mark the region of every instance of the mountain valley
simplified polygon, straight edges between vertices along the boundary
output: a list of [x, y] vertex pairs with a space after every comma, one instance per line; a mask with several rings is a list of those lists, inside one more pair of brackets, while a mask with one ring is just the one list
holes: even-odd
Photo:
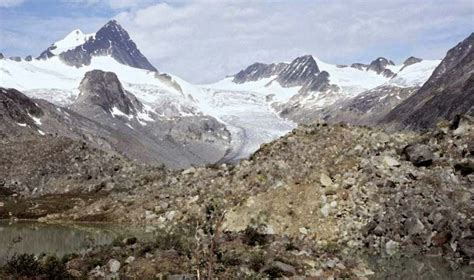
[[110, 20], [95, 33], [85, 34], [77, 29], [44, 50], [36, 57], [0, 57], [0, 218], [12, 222], [33, 219], [41, 223], [84, 226], [88, 223], [109, 223], [132, 228], [143, 227], [154, 235], [151, 241], [127, 235], [101, 246], [90, 246], [62, 257], [18, 255], [10, 256], [0, 270], [0, 278], [40, 279], [400, 279], [470, 279], [474, 273], [474, 99], [474, 33], [449, 50], [442, 60], [428, 60], [411, 56], [399, 65], [384, 57], [377, 57], [370, 62], [345, 65], [329, 64], [312, 55], [302, 55], [289, 62], [255, 63], [230, 76], [210, 84], [194, 84], [152, 65], [117, 20]]

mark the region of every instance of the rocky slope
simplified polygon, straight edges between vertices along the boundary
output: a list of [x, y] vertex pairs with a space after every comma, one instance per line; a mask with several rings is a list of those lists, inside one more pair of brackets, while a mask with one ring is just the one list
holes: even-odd
[[435, 70], [428, 81], [414, 94], [392, 110], [383, 120], [383, 123], [388, 123], [390, 126], [400, 128], [423, 129], [434, 126], [441, 119], [451, 120], [458, 114], [466, 114], [474, 115], [474, 32], [470, 36], [448, 51], [446, 56]]
[[[120, 252], [133, 255], [138, 262], [134, 265], [126, 265], [115, 272], [127, 276], [164, 272], [163, 268], [147, 272], [139, 268], [148, 261], [159, 262], [179, 258], [181, 265], [173, 262], [171, 271], [193, 273], [197, 269], [208, 272], [209, 266], [201, 267], [195, 254], [216, 256], [217, 275], [273, 275], [328, 276], [364, 277], [372, 273], [361, 255], [368, 253], [391, 257], [415, 254], [442, 256], [454, 263], [467, 264], [474, 259], [473, 212], [474, 119], [463, 115], [451, 124], [441, 124], [437, 129], [424, 134], [410, 133], [386, 133], [377, 129], [320, 123], [302, 126], [280, 139], [264, 146], [249, 160], [245, 160], [234, 166], [222, 166], [192, 168], [179, 172], [153, 168], [143, 168], [128, 162], [114, 161], [114, 168], [108, 169], [109, 164], [101, 157], [91, 156], [89, 165], [95, 166], [94, 161], [106, 171], [93, 173], [91, 181], [101, 191], [108, 190], [108, 195], [91, 198], [87, 194], [98, 189], [77, 188], [82, 191], [67, 208], [47, 209], [42, 212], [45, 221], [110, 221], [153, 225], [163, 229], [174, 245], [153, 245], [147, 255], [138, 255], [128, 246], [115, 249], [98, 249], [93, 253], [102, 259], [102, 265], [95, 271], [87, 268], [87, 258], [75, 258], [77, 273], [110, 273], [107, 261], [114, 258], [124, 265], [126, 258]], [[264, 254], [259, 266], [253, 266], [249, 259], [252, 254]], [[5, 211], [16, 210], [14, 200], [7, 195]], [[37, 209], [46, 209], [43, 205], [50, 202], [40, 197], [34, 200]], [[51, 182], [61, 183], [70, 173], [66, 171], [64, 175], [51, 176]], [[73, 177], [68, 183], [71, 189], [84, 184]], [[175, 251], [170, 258], [162, 254], [171, 248]], [[24, 174], [39, 166], [35, 164], [23, 170]], [[28, 148], [35, 151], [35, 141], [28, 143]], [[52, 169], [42, 170], [47, 179]], [[174, 238], [191, 243], [175, 243]], [[212, 251], [211, 244], [223, 251]], [[213, 235], [210, 229], [221, 234]], [[245, 248], [244, 253], [237, 248]]]
[[152, 164], [164, 164], [170, 168], [180, 168], [189, 166], [193, 164], [207, 164], [221, 160], [229, 148], [229, 134], [223, 125], [214, 119], [207, 116], [194, 116], [170, 119], [162, 119], [150, 110], [146, 109], [131, 93], [124, 91], [115, 74], [98, 70], [87, 73], [80, 87], [80, 96], [70, 108], [56, 106], [44, 100], [32, 99], [13, 89], [0, 88], [3, 103], [1, 133], [2, 137], [13, 139], [18, 136], [25, 135], [56, 135], [86, 142], [95, 147], [118, 153], [139, 161]]
[[19, 130], [18, 127], [21, 126], [25, 127], [27, 126], [32, 128], [38, 130], [39, 118], [44, 114], [41, 108], [30, 99], [21, 93], [15, 90], [11, 90], [0, 88], [0, 138], [3, 138], [12, 136], [14, 137], [23, 134], [29, 134], [34, 132], [30, 130]]
[[307, 122], [313, 120], [318, 117], [330, 122], [338, 122], [349, 123], [357, 125], [377, 125], [392, 109], [419, 89], [419, 87], [401, 87], [390, 85], [383, 85], [364, 92], [355, 97], [327, 107], [318, 112], [297, 112], [301, 115], [297, 118]]

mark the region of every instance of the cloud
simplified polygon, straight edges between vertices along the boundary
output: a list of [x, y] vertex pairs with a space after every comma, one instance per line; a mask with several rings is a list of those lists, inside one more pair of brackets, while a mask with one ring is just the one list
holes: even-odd
[[0, 0], [0, 8], [6, 8], [13, 7], [21, 5], [24, 1], [25, 0]]
[[288, 61], [300, 55], [311, 54], [327, 62], [337, 64], [349, 64], [355, 62], [369, 62], [380, 55], [401, 63], [409, 55], [425, 58], [442, 58], [446, 51], [471, 33], [474, 8], [471, 0], [394, 0], [390, 1], [368, 0], [308, 0], [276, 1], [264, 0], [259, 1], [243, 0], [178, 0], [174, 1], [138, 0], [62, 0], [56, 5], [27, 5], [37, 3], [31, 0], [14, 9], [22, 9], [24, 13], [2, 11], [0, 30], [0, 50], [8, 55], [38, 54], [50, 44], [63, 37], [77, 27], [88, 33], [96, 31], [110, 18], [116, 18], [128, 31], [141, 50], [159, 70], [178, 75], [192, 82], [203, 83], [217, 80], [234, 73], [254, 62], [271, 62]]
[[106, 5], [111, 8], [116, 10], [141, 7], [152, 4], [152, 3], [157, 1], [149, 0], [61, 0], [65, 3], [70, 4], [78, 4], [94, 6], [97, 5]]
[[236, 1], [193, 0], [195, 1], [160, 3], [133, 10], [119, 13], [116, 17], [130, 33], [141, 49], [156, 65], [159, 69], [173, 73], [195, 82], [208, 82], [236, 72], [240, 69], [256, 61], [268, 62], [289, 60], [297, 56], [309, 53], [329, 62], [336, 63], [350, 63], [359, 60], [366, 62], [378, 56], [386, 56], [399, 62], [412, 54], [427, 58], [442, 58], [447, 49], [467, 35], [472, 25], [473, 4], [469, 1], [458, 0], [448, 1], [413, 1], [409, 0], [385, 1], [364, 0], [348, 1]]

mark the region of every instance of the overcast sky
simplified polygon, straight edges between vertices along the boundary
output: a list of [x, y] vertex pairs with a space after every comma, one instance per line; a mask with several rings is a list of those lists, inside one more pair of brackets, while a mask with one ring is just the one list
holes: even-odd
[[441, 59], [447, 50], [468, 36], [474, 29], [474, 0], [392, 0], [388, 1], [374, 0], [253, 1], [195, 0], [162, 1], [152, 0], [0, 0], [0, 52], [8, 56], [33, 54], [37, 55], [55, 41], [60, 39], [77, 27], [86, 33], [94, 32], [110, 19], [115, 18], [127, 29], [139, 48], [160, 71], [169, 72], [196, 83], [216, 81], [243, 68], [254, 62], [271, 62], [288, 61], [300, 55], [311, 54], [327, 62], [337, 64], [349, 64], [355, 62], [367, 63], [381, 55], [400, 63], [407, 57], [412, 55], [428, 59]]

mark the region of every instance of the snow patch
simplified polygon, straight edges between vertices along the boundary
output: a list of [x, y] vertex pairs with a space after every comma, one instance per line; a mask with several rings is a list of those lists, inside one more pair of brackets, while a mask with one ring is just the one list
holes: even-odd
[[42, 124], [41, 119], [33, 116], [32, 115], [28, 113], [28, 116], [33, 120], [36, 125], [41, 126]]
[[130, 115], [128, 115], [124, 113], [119, 109], [117, 107], [113, 107], [111, 111], [111, 115], [114, 117], [118, 117], [119, 116], [124, 117], [130, 120], [131, 119], [134, 117]]

